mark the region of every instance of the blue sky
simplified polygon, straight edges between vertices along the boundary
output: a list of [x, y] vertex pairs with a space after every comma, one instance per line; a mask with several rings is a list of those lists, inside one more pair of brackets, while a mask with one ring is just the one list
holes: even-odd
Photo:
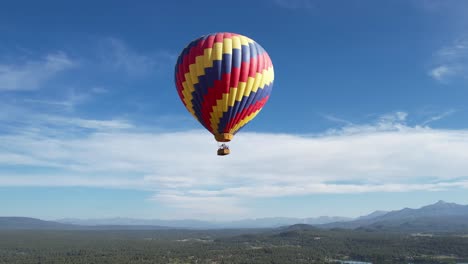
[[[3, 3], [0, 15], [0, 214], [54, 219], [67, 217], [90, 218], [104, 217], [229, 219], [276, 216], [307, 217], [325, 215], [358, 216], [378, 209], [387, 210], [426, 205], [441, 199], [468, 205], [468, 17], [468, 3], [461, 0], [375, 1], [262, 0], [255, 1], [174, 1], [141, 1], [137, 4], [126, 1], [40, 1], [8, 1]], [[204, 34], [225, 31], [246, 35], [261, 44], [269, 54], [275, 67], [275, 82], [270, 100], [259, 115], [237, 135], [231, 145], [232, 155], [222, 158], [215, 156], [216, 144], [209, 133], [190, 116], [179, 99], [173, 81], [173, 69], [179, 52], [192, 40]]]

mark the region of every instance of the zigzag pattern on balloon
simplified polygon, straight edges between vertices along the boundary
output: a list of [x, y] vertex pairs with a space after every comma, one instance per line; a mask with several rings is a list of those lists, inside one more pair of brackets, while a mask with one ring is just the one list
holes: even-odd
[[206, 128], [213, 134], [226, 133], [234, 134], [259, 112], [268, 99], [273, 85], [274, 73], [272, 62], [268, 55], [262, 47], [254, 41], [247, 37], [231, 33], [216, 33], [199, 38], [190, 43], [182, 52], [178, 59], [175, 69], [175, 81], [180, 98], [189, 112]]

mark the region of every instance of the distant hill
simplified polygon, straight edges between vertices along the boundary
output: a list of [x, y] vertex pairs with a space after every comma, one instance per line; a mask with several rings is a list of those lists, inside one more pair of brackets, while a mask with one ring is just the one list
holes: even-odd
[[401, 210], [393, 211], [373, 217], [369, 217], [359, 218], [355, 220], [346, 222], [339, 222], [320, 225], [320, 227], [329, 229], [336, 228], [357, 229], [391, 231], [414, 232], [468, 232], [468, 205], [461, 205], [440, 201], [436, 203], [416, 209], [405, 208]]
[[148, 225], [97, 225], [95, 226], [80, 226], [78, 227], [82, 230], [161, 230], [174, 229], [174, 228], [162, 226]]
[[282, 232], [299, 231], [317, 230], [319, 230], [318, 228], [312, 225], [306, 224], [294, 224], [296, 225], [287, 226], [276, 229]]
[[61, 223], [78, 225], [85, 226], [157, 226], [175, 228], [185, 228], [206, 229], [213, 228], [213, 225], [209, 222], [197, 220], [168, 220], [148, 219], [144, 219], [122, 218], [119, 217], [115, 218], [93, 219], [80, 219], [70, 218], [55, 220]]
[[220, 223], [226, 227], [239, 228], [271, 228], [291, 225], [300, 224], [316, 225], [334, 222], [347, 221], [352, 220], [352, 218], [341, 217], [331, 216], [319, 216], [321, 217], [309, 218], [296, 218], [276, 217], [266, 218], [248, 219], [236, 221]]
[[33, 218], [21, 217], [0, 217], [0, 230], [7, 230], [26, 229], [43, 230], [66, 229], [75, 229], [80, 228], [77, 226], [50, 221], [46, 221]]
[[0, 217], [0, 229], [36, 229], [41, 230], [45, 229], [68, 230], [148, 230], [171, 229], [225, 229], [258, 228], [277, 228], [281, 232], [300, 232], [317, 228], [324, 229], [357, 229], [369, 231], [433, 232], [459, 232], [468, 233], [468, 205], [462, 205], [440, 201], [434, 204], [415, 209], [406, 208], [390, 212], [378, 211], [354, 219], [337, 217], [299, 218], [287, 218], [283, 217], [269, 218], [247, 219], [235, 221], [215, 222], [192, 220], [172, 220], [117, 218], [84, 220], [76, 219], [63, 219], [55, 221], [45, 221], [33, 218], [19, 217]]
[[308, 224], [315, 225], [343, 221], [349, 221], [353, 218], [321, 216], [322, 217], [310, 218], [298, 218], [276, 217], [266, 218], [246, 219], [234, 221], [222, 221], [215, 222], [195, 220], [185, 219], [187, 220], [171, 220], [149, 219], [116, 218], [98, 219], [61, 219], [55, 221], [62, 223], [87, 226], [106, 225], [121, 225], [119, 226], [133, 225], [148, 226], [146, 225], [158, 226], [162, 226], [176, 228], [210, 229], [235, 228], [272, 228], [297, 224]]
[[369, 225], [377, 221], [381, 217], [389, 213], [390, 212], [384, 211], [375, 211], [367, 215], [361, 216], [357, 218], [347, 221], [342, 221], [332, 222], [324, 224], [318, 225], [317, 226], [321, 228], [331, 229], [334, 228], [353, 229]]
[[86, 226], [67, 224], [51, 221], [46, 221], [38, 219], [33, 218], [21, 217], [0, 217], [0, 230], [151, 230], [170, 229], [167, 227], [159, 226], [143, 225], [145, 226], [137, 225], [127, 225], [123, 226], [119, 225], [106, 225]]
[[382, 216], [388, 213], [388, 211], [375, 211], [371, 213], [370, 214], [358, 217], [356, 220], [365, 220], [374, 219], [374, 218]]

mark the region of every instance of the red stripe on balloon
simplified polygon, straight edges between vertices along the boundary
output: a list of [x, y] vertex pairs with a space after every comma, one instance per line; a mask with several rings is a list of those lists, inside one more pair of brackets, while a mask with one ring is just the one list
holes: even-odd
[[202, 103], [201, 109], [203, 121], [205, 125], [211, 133], [216, 133], [211, 126], [210, 118], [210, 114], [213, 110], [212, 108], [216, 105], [216, 101], [222, 99], [223, 94], [226, 93], [226, 90], [229, 89], [229, 83], [231, 76], [230, 72], [222, 75], [222, 79], [213, 81], [215, 86], [208, 88], [208, 92], [204, 97]]
[[229, 133], [229, 131], [245, 118], [252, 114], [253, 113], [259, 110], [265, 105], [269, 98], [269, 96], [267, 96], [262, 99], [251, 105], [247, 108], [244, 109], [233, 118], [239, 120], [236, 122], [230, 122], [228, 126], [224, 129], [224, 133]]

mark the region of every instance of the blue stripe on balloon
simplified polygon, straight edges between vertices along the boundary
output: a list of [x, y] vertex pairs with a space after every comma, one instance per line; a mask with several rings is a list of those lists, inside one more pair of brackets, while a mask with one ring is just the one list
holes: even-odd
[[250, 60], [250, 47], [246, 45], [242, 45], [241, 48], [242, 58], [242, 62], [249, 62]]
[[258, 55], [257, 49], [256, 46], [258, 46], [254, 43], [249, 43], [250, 55], [251, 60], [252, 58], [256, 58]]
[[228, 107], [227, 111], [223, 113], [223, 115], [220, 120], [218, 126], [218, 133], [228, 133], [225, 130], [227, 126], [236, 113], [240, 113], [245, 107], [256, 103], [257, 102], [270, 95], [272, 89], [273, 83], [265, 85], [262, 89], [258, 89], [257, 92], [251, 92], [249, 96], [242, 97], [241, 101], [236, 101], [233, 106]]
[[[223, 74], [227, 74], [231, 73], [232, 63], [232, 54], [223, 54], [222, 58], [222, 62], [221, 73], [220, 78]], [[217, 79], [220, 80], [221, 78]]]
[[241, 66], [242, 58], [241, 53], [242, 53], [240, 49], [233, 49], [232, 52], [232, 68], [240, 68]]

